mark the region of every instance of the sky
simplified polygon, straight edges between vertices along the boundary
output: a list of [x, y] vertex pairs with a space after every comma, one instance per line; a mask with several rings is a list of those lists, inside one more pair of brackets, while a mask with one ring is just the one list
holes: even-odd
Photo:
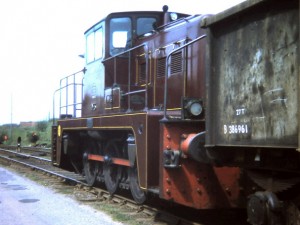
[[161, 11], [163, 5], [169, 5], [169, 11], [191, 14], [215, 14], [235, 5], [243, 0], [153, 0], [149, 1], [115, 0], [106, 1], [102, 0], [11, 0], [0, 2], [0, 63], [1, 67], [0, 71], [0, 124], [14, 123], [18, 124], [22, 121], [40, 121], [52, 118], [52, 105], [53, 93], [59, 86], [60, 79], [82, 69], [85, 61], [77, 55], [84, 54], [84, 32], [111, 12], [126, 11]]

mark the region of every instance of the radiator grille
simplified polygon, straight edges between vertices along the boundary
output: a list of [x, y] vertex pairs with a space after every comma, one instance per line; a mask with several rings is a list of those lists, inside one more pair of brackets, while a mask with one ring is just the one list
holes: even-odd
[[142, 63], [139, 65], [139, 83], [146, 83], [146, 62]]
[[158, 59], [157, 66], [157, 78], [159, 78], [165, 76], [165, 71], [166, 73], [165, 69], [166, 63], [166, 57]]
[[[182, 58], [182, 52], [179, 52], [172, 55], [171, 54], [170, 64], [171, 62], [170, 69], [170, 74], [179, 73], [177, 72], [182, 72], [183, 65]], [[162, 57], [164, 58], [159, 58], [157, 61], [157, 69], [156, 67], [157, 78], [159, 78], [165, 76], [166, 70], [166, 57]]]
[[178, 72], [182, 72], [182, 52], [178, 52], [171, 55], [171, 74], [178, 73]]

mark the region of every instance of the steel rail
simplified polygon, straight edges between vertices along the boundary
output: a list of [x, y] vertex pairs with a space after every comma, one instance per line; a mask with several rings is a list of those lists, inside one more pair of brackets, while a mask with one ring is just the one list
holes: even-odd
[[[176, 224], [181, 225], [196, 225], [200, 223], [192, 222], [169, 213], [147, 205], [140, 205], [136, 204], [133, 200], [123, 196], [117, 195], [112, 195], [107, 191], [98, 187], [89, 187], [86, 183], [79, 180], [70, 176], [75, 174], [71, 173], [73, 172], [66, 171], [51, 165], [51, 161], [46, 159], [25, 154], [13, 151], [0, 148], [0, 159], [5, 160], [12, 163], [37, 171], [52, 175], [60, 179], [67, 184], [72, 185], [78, 185], [78, 187], [86, 192], [95, 196], [93, 199], [96, 201], [101, 199], [107, 200], [114, 203], [118, 205], [124, 205], [129, 208], [133, 210], [138, 214], [140, 213], [147, 216], [156, 218], [163, 222], [164, 221], [177, 221]], [[24, 160], [29, 160], [32, 159], [38, 164], [24, 162]], [[46, 166], [50, 166], [55, 170], [50, 170], [45, 168]], [[47, 164], [40, 164], [36, 162], [39, 161]], [[18, 159], [11, 158], [12, 154], [14, 157], [18, 157]], [[4, 157], [1, 153], [6, 154]]]

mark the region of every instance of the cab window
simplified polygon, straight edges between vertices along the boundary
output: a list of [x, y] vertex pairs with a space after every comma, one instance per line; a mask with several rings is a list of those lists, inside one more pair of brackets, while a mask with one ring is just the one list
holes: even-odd
[[137, 35], [139, 36], [147, 33], [153, 30], [154, 30], [153, 25], [157, 22], [156, 18], [152, 18], [151, 17], [147, 18], [138, 18], [137, 21]]
[[111, 55], [115, 55], [124, 51], [127, 44], [131, 39], [131, 34], [132, 26], [131, 19], [127, 17], [123, 17], [121, 18], [112, 18], [110, 21], [110, 53]]
[[102, 27], [97, 30], [88, 34], [86, 38], [86, 59], [87, 63], [94, 61], [103, 57], [103, 31]]

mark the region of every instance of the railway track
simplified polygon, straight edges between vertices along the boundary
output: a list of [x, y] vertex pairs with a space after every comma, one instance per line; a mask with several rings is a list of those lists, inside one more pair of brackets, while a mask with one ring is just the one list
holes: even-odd
[[[63, 183], [74, 189], [73, 193], [78, 200], [94, 205], [103, 206], [111, 205], [118, 208], [123, 212], [126, 207], [126, 215], [130, 215], [134, 222], [126, 221], [129, 224], [153, 224], [162, 225], [166, 224], [187, 225], [191, 224], [192, 225], [202, 224], [203, 223], [193, 222], [182, 218], [168, 212], [158, 209], [159, 204], [155, 206], [141, 205], [137, 205], [135, 202], [128, 198], [118, 195], [111, 196], [107, 191], [97, 187], [90, 187], [87, 185], [83, 176], [72, 172], [66, 171], [56, 167], [52, 166], [51, 160], [43, 157], [36, 156], [41, 150], [37, 148], [25, 149], [21, 149], [21, 152], [17, 152], [15, 147], [10, 147], [11, 150], [5, 149], [5, 146], [0, 146], [0, 164], [8, 166], [14, 165], [12, 166], [19, 168], [26, 168], [31, 171], [42, 172], [41, 175], [47, 177], [51, 176], [51, 179], [56, 178], [55, 180]], [[30, 154], [22, 153], [26, 151], [30, 152]]]
[[18, 152], [27, 153], [32, 155], [45, 156], [51, 156], [51, 150], [50, 148], [36, 147], [20, 147], [18, 150], [18, 147], [13, 145], [5, 145], [1, 144], [0, 147], [0, 148], [8, 150], [16, 151]]
[[[124, 214], [130, 218], [120, 222], [132, 225], [148, 224], [155, 225], [221, 225], [225, 224], [238, 225], [249, 225], [246, 221], [246, 214], [245, 210], [202, 210], [198, 211], [179, 206], [174, 206], [170, 207], [169, 203], [155, 199], [150, 201], [150, 205], [137, 205], [132, 199], [122, 196], [130, 196], [124, 190], [121, 195], [115, 195], [111, 196], [107, 191], [99, 187], [91, 187], [86, 184], [85, 178], [81, 175], [52, 166], [50, 158], [50, 149], [48, 153], [44, 154], [45, 149], [33, 148], [22, 148], [21, 152], [17, 152], [15, 146], [7, 146], [0, 145], [0, 165], [9, 166], [13, 166], [18, 171], [28, 170], [24, 173], [40, 172], [40, 180], [45, 180], [50, 179], [54, 186], [60, 183], [63, 185], [62, 189], [66, 190], [71, 190], [72, 195], [78, 200], [98, 209], [105, 211], [106, 207], [114, 208], [116, 212]], [[296, 221], [295, 225], [300, 225], [300, 212], [295, 205], [290, 205], [287, 211], [290, 215], [289, 220]]]
[[46, 158], [35, 156], [36, 154], [31, 155], [1, 148], [0, 149], [0, 157], [2, 160], [6, 160], [8, 162], [17, 164], [21, 166], [27, 167], [33, 170], [41, 171], [58, 177], [62, 179], [66, 182], [72, 184], [85, 184], [84, 181], [84, 177], [80, 175], [60, 169], [52, 166], [51, 160]]

